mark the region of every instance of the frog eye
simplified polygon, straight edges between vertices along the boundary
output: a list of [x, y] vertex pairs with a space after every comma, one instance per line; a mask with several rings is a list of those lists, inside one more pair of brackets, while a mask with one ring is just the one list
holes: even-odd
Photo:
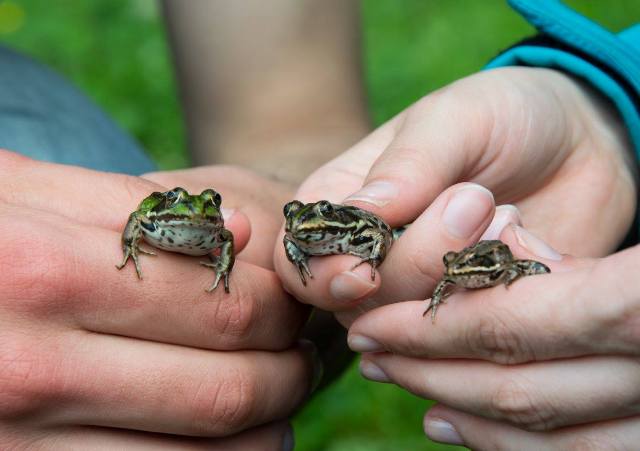
[[212, 189], [207, 189], [202, 192], [200, 196], [204, 199], [207, 200], [211, 200], [216, 207], [220, 208], [222, 200], [222, 198], [220, 194], [214, 190]]
[[283, 212], [285, 217], [289, 217], [290, 216], [301, 208], [305, 204], [297, 200], [293, 200], [295, 201], [288, 202], [283, 208]]
[[317, 205], [318, 211], [323, 215], [327, 215], [333, 212], [333, 206], [330, 202], [323, 200], [324, 201], [319, 201]]
[[188, 194], [186, 190], [180, 187], [177, 187], [172, 190], [167, 192], [166, 195], [167, 200], [171, 201], [172, 203], [176, 203], [178, 202], [184, 197]]
[[457, 255], [457, 253], [455, 252], [449, 251], [451, 252], [447, 252], [443, 257], [443, 262], [445, 266], [447, 266], [454, 261]]

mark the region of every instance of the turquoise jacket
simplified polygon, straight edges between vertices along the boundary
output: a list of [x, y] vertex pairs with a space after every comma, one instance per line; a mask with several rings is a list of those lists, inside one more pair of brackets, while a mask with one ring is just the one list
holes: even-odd
[[557, 0], [509, 0], [510, 5], [515, 9], [540, 32], [539, 36], [525, 41], [507, 50], [490, 62], [487, 68], [518, 65], [555, 68], [584, 79], [612, 101], [619, 111], [626, 125], [637, 155], [640, 160], [640, 23], [618, 34], [614, 34], [592, 21], [580, 15]]

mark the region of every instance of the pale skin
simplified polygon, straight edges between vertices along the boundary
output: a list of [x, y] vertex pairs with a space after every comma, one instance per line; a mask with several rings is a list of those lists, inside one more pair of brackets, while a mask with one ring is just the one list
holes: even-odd
[[[324, 166], [304, 182], [295, 197], [305, 202], [321, 196], [335, 202], [345, 201], [373, 211], [395, 226], [414, 220], [378, 269], [381, 277], [372, 283], [367, 268], [350, 269], [355, 259], [347, 255], [310, 259], [314, 278], [305, 290], [279, 247], [275, 252], [276, 268], [287, 290], [304, 302], [333, 311], [348, 331], [351, 349], [364, 353], [362, 373], [373, 380], [390, 380], [418, 395], [442, 403], [427, 414], [427, 434], [435, 440], [464, 444], [474, 449], [508, 449], [518, 442], [518, 449], [565, 449], [582, 441], [627, 448], [636, 443], [637, 365], [634, 359], [638, 343], [633, 332], [637, 316], [635, 286], [638, 252], [636, 248], [598, 260], [614, 250], [631, 224], [636, 204], [634, 176], [629, 164], [631, 149], [616, 113], [590, 90], [560, 73], [543, 69], [508, 68], [473, 75], [419, 101], [338, 158]], [[448, 251], [461, 249], [479, 240], [500, 238], [512, 246], [515, 257], [539, 260], [551, 268], [552, 274], [522, 278], [506, 290], [502, 287], [453, 294], [441, 308], [434, 326], [422, 316], [429, 296], [443, 273], [442, 256]], [[372, 197], [352, 193], [373, 182], [382, 182]], [[535, 235], [521, 228], [513, 229], [507, 224], [525, 224]], [[441, 431], [458, 430], [457, 440]], [[523, 367], [514, 364], [531, 361], [542, 362]], [[493, 190], [496, 198], [476, 183]], [[439, 357], [466, 359], [449, 362]], [[582, 258], [562, 257], [566, 252]]]
[[[359, 70], [356, 3], [282, 0], [249, 5], [261, 21], [239, 15], [234, 2], [194, 2], [164, 1], [164, 8], [176, 62], [192, 157], [196, 164], [224, 163], [247, 166], [251, 170], [228, 166], [211, 166], [130, 177], [32, 161], [10, 152], [0, 150], [0, 246], [10, 258], [2, 268], [0, 315], [2, 341], [0, 375], [0, 449], [211, 450], [281, 450], [292, 446], [289, 418], [309, 396], [321, 368], [312, 345], [297, 342], [310, 310], [284, 292], [274, 271], [271, 255], [281, 222], [281, 206], [292, 197], [294, 186], [308, 173], [360, 139], [369, 130]], [[179, 185], [196, 192], [212, 186], [222, 194], [226, 227], [233, 232], [238, 254], [229, 294], [203, 291], [212, 274], [192, 258], [159, 251], [157, 257], [142, 255], [146, 278], [138, 281], [132, 268], [116, 271], [120, 234], [128, 215], [145, 196]], [[259, 97], [255, 92], [255, 69], [271, 80]], [[308, 34], [307, 18], [322, 16], [324, 25]], [[290, 76], [305, 81], [294, 93]], [[319, 67], [336, 67], [329, 78]]]

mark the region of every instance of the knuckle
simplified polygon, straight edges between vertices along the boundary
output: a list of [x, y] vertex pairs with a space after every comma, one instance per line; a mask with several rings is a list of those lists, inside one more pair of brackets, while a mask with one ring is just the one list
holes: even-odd
[[257, 407], [257, 387], [252, 378], [238, 369], [222, 380], [217, 380], [215, 385], [209, 384], [202, 385], [196, 396], [194, 403], [194, 430], [200, 435], [207, 435], [213, 433], [217, 435], [227, 435], [244, 429], [250, 426]]
[[0, 349], [0, 418], [13, 418], [17, 416], [30, 414], [41, 409], [47, 400], [60, 395], [61, 384], [57, 383], [51, 357], [44, 357], [52, 353], [43, 353], [37, 344], [31, 344], [15, 338], [11, 338], [4, 336], [2, 340], [3, 345]]
[[[4, 294], [0, 299], [0, 304], [6, 307], [25, 309], [60, 306], [60, 302], [74, 298], [70, 288], [75, 285], [69, 280], [76, 274], [72, 266], [74, 261], [69, 255], [69, 251], [60, 240], [50, 240], [42, 231], [48, 225], [24, 217], [19, 220], [6, 222], [0, 220], [0, 246], [5, 254], [12, 257], [0, 261], [0, 272], [3, 276], [0, 281], [0, 291]], [[14, 301], [19, 298], [21, 302]]]
[[553, 428], [556, 424], [558, 416], [551, 407], [550, 405], [544, 405], [540, 397], [534, 394], [535, 390], [531, 386], [529, 382], [511, 377], [500, 384], [490, 400], [490, 408], [499, 419], [503, 419], [523, 429], [531, 431], [547, 431]]
[[213, 322], [213, 329], [218, 334], [218, 338], [229, 346], [234, 347], [242, 344], [248, 340], [255, 331], [260, 313], [260, 309], [259, 300], [254, 296], [244, 295], [239, 291], [243, 290], [239, 287], [224, 296], [232, 299], [226, 299], [222, 302], [218, 302], [216, 307], [211, 316], [205, 319], [205, 327], [207, 332], [211, 330], [210, 326]]
[[476, 322], [476, 326], [468, 328], [468, 332], [466, 339], [468, 343], [469, 349], [475, 350], [484, 355], [490, 360], [502, 364], [514, 364], [534, 360], [535, 356], [532, 348], [528, 345], [523, 337], [524, 335], [516, 320], [504, 310], [496, 314], [490, 314], [484, 315]]

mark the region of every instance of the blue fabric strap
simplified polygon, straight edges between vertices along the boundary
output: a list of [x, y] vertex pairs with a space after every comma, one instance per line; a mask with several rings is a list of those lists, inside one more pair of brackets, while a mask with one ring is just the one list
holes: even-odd
[[610, 99], [618, 109], [627, 127], [638, 157], [640, 160], [640, 25], [633, 26], [617, 35], [610, 32], [594, 22], [580, 15], [557, 0], [510, 0], [509, 3], [543, 34], [558, 42], [560, 46], [522, 45], [511, 48], [490, 62], [487, 68], [517, 65], [557, 68], [584, 79]]

